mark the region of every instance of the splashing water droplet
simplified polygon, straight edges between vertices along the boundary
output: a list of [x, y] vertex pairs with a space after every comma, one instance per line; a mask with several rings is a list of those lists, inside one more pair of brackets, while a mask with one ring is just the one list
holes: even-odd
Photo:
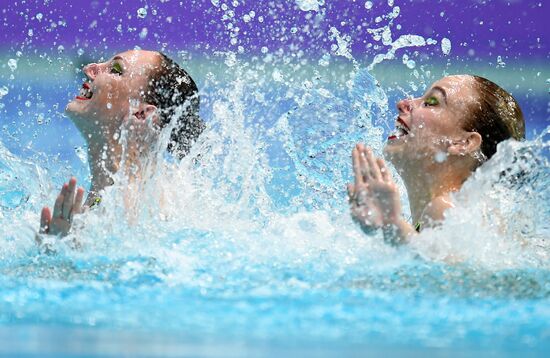
[[507, 65], [506, 64], [503, 60], [501, 56], [499, 56], [501, 55], [497, 56], [497, 68], [503, 68]]
[[300, 9], [300, 10], [305, 11], [318, 11], [320, 10], [320, 6], [324, 5], [325, 1], [323, 0], [296, 0], [296, 3]]
[[434, 157], [435, 162], [439, 163], [443, 163], [447, 158], [447, 154], [444, 152], [440, 152], [442, 151], [438, 152], [437, 152]]
[[40, 21], [42, 20], [43, 16], [43, 14], [41, 13], [37, 13], [36, 15], [36, 19]]
[[1, 86], [3, 87], [0, 87], [0, 99], [1, 99], [9, 93], [9, 89], [5, 86]]
[[370, 1], [366, 1], [364, 6], [366, 6], [364, 7], [368, 10], [372, 9], [373, 5], [374, 4]]
[[451, 48], [451, 41], [447, 38], [443, 38], [441, 41], [441, 47], [443, 54], [448, 55], [450, 54]]
[[332, 26], [329, 31], [329, 40], [336, 40], [337, 43], [332, 45], [331, 48], [337, 56], [342, 56], [351, 60], [353, 60], [353, 56], [351, 54], [351, 37], [348, 35], [341, 35], [339, 30]]
[[226, 56], [225, 63], [228, 67], [232, 67], [237, 63], [236, 54], [232, 52], [228, 52]]
[[87, 157], [86, 152], [82, 147], [78, 147], [78, 146], [74, 148], [77, 156], [83, 164], [86, 164], [87, 162]]
[[145, 26], [141, 31], [139, 35], [140, 39], [145, 39], [147, 37], [148, 33], [148, 30]]
[[16, 70], [17, 68], [17, 60], [13, 59], [9, 59], [8, 61], [8, 65], [10, 69], [12, 72]]
[[137, 11], [137, 15], [138, 17], [143, 19], [144, 18], [147, 16], [147, 9], [145, 8], [139, 8]]
[[278, 82], [282, 82], [283, 80], [283, 76], [276, 68], [273, 72], [272, 76], [274, 81]]
[[329, 66], [330, 62], [330, 54], [327, 53], [322, 56], [322, 57], [318, 62], [319, 65], [325, 67]]

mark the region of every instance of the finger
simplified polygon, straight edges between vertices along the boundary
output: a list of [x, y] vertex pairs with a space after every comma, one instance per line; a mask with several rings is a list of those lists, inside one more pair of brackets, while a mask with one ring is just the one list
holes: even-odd
[[75, 178], [71, 178], [68, 184], [68, 188], [66, 194], [64, 197], [62, 212], [62, 217], [68, 220], [73, 207], [75, 197], [76, 185], [76, 180]]
[[55, 218], [61, 217], [62, 213], [63, 203], [64, 199], [64, 195], [63, 194], [59, 194], [57, 198], [54, 205], [53, 216]]
[[379, 180], [381, 179], [381, 174], [380, 169], [373, 154], [371, 149], [370, 148], [366, 148], [364, 153], [369, 166], [369, 175], [371, 175], [374, 179]]
[[392, 180], [392, 178], [385, 164], [385, 162], [383, 159], [379, 158], [376, 159], [376, 160], [380, 169], [382, 180], [386, 182], [391, 182]]
[[352, 160], [355, 179], [355, 187], [361, 185], [363, 181], [363, 177], [361, 172], [360, 159], [359, 152], [356, 146], [352, 151]]
[[[56, 218], [61, 216], [62, 215], [63, 203], [64, 198], [68, 190], [68, 184], [64, 183], [61, 190], [60, 189], [60, 193], [56, 199], [53, 212], [52, 217]], [[63, 198], [59, 204], [58, 202], [61, 196]], [[55, 205], [58, 204], [60, 205]]]
[[60, 192], [60, 194], [65, 196], [68, 190], [68, 183], [64, 183]]
[[73, 207], [71, 214], [71, 216], [74, 214], [81, 213], [82, 211], [82, 206], [84, 195], [84, 189], [81, 187], [79, 187], [76, 192], [76, 195]]
[[366, 158], [365, 153], [365, 147], [361, 145], [360, 156], [361, 171], [363, 178], [365, 182], [371, 181], [372, 177], [370, 174], [370, 166]]
[[353, 184], [349, 183], [348, 185], [347, 183], [347, 186], [348, 200], [350, 204], [353, 200], [353, 199], [355, 192], [355, 186]]
[[51, 212], [49, 208], [48, 207], [44, 207], [41, 212], [40, 224], [40, 228], [39, 232], [42, 233], [48, 233], [51, 220]]

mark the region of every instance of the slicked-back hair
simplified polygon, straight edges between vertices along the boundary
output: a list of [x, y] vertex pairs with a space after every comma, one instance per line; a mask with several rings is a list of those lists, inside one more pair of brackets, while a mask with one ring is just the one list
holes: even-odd
[[177, 121], [171, 133], [167, 149], [171, 153], [181, 159], [189, 153], [191, 147], [205, 128], [204, 122], [200, 119], [199, 114], [200, 101], [197, 86], [189, 74], [170, 58], [159, 51], [160, 59], [160, 65], [151, 72], [146, 90], [144, 94], [144, 101], [157, 107], [163, 127], [174, 121]]
[[474, 103], [471, 114], [465, 124], [464, 129], [468, 131], [474, 131], [480, 134], [482, 138], [481, 151], [488, 160], [496, 153], [498, 143], [511, 138], [522, 141], [525, 137], [525, 123], [522, 111], [514, 97], [509, 93], [493, 82], [485, 78], [477, 76], [472, 76], [474, 80], [474, 84], [480, 100]]

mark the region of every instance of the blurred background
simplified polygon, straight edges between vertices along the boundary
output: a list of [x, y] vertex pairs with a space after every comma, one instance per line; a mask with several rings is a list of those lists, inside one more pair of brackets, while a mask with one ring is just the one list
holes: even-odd
[[130, 1], [99, 1], [79, 2], [62, 0], [4, 1], [0, 17], [0, 118], [4, 146], [19, 153], [26, 148], [59, 155], [72, 161], [78, 159], [78, 151], [71, 150], [82, 145], [82, 140], [63, 114], [64, 106], [79, 90], [83, 77], [81, 69], [84, 64], [108, 59], [118, 52], [135, 48], [163, 51], [187, 68], [201, 89], [209, 73], [229, 81], [234, 74], [226, 63], [231, 59], [251, 64], [264, 63], [267, 71], [286, 66], [299, 66], [304, 71], [328, 73], [336, 81], [346, 81], [352, 66], [368, 68], [377, 56], [393, 49], [387, 35], [394, 41], [403, 35], [421, 36], [421, 41], [393, 51], [394, 56], [369, 69], [388, 96], [391, 110], [395, 101], [407, 95], [420, 95], [426, 85], [446, 74], [471, 73], [487, 77], [514, 94], [526, 114], [528, 138], [545, 128], [549, 122], [549, 105], [550, 71], [548, 46], [547, 5], [542, 1], [525, 0], [405, 1], [354, 1], [297, 0], [261, 2], [240, 0]]

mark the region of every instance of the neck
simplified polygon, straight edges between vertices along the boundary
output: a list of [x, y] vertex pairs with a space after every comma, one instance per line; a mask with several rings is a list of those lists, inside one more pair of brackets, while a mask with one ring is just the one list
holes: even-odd
[[420, 221], [422, 214], [430, 202], [436, 198], [459, 190], [464, 182], [468, 177], [471, 172], [458, 169], [457, 171], [457, 166], [452, 163], [436, 164], [430, 163], [429, 167], [418, 165], [410, 165], [399, 170], [401, 176], [407, 189], [413, 223]]
[[124, 148], [118, 140], [114, 140], [112, 136], [106, 136], [106, 140], [88, 143], [88, 160], [90, 164], [91, 180], [91, 186], [89, 198], [91, 200], [99, 195], [97, 194], [106, 187], [112, 185], [114, 182], [113, 176], [120, 171], [128, 179], [128, 183], [135, 182], [135, 180], [140, 178], [145, 164], [144, 159], [146, 159], [141, 152], [143, 145], [141, 142], [133, 141]]
[[105, 141], [93, 142], [88, 142], [88, 159], [91, 176], [91, 180], [90, 197], [95, 197], [102, 190], [106, 187], [113, 184], [113, 180], [112, 176], [119, 171], [121, 159], [121, 146], [115, 140], [103, 140]]
[[121, 133], [117, 133], [118, 135], [108, 128], [98, 128], [88, 126], [89, 118], [72, 117], [74, 123], [87, 141], [87, 145], [88, 159], [91, 177], [91, 185], [89, 194], [86, 201], [88, 205], [94, 201], [102, 190], [114, 183], [114, 175], [120, 171], [132, 182], [141, 175], [142, 163], [142, 157], [141, 152], [144, 146], [142, 142], [130, 137], [125, 141], [131, 144], [126, 146], [125, 150], [119, 140]]

